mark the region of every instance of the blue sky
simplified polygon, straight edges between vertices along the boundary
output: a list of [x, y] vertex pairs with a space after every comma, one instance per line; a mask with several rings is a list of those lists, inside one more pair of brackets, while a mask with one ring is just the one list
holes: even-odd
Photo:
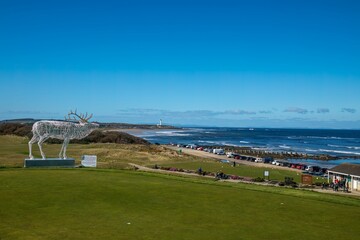
[[1, 91], [0, 119], [31, 117], [36, 118], [62, 118], [71, 108], [94, 113], [94, 120], [101, 121], [140, 123], [155, 123], [161, 118], [168, 124], [251, 127], [360, 128], [360, 1], [352, 1], [171, 1], [19, 1], [2, 0], [0, 4], [0, 71]]

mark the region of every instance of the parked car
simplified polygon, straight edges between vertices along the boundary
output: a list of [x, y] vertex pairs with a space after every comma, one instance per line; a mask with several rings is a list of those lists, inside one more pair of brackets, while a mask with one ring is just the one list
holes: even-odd
[[233, 158], [234, 157], [232, 152], [227, 152], [226, 155], [228, 158]]
[[271, 163], [273, 160], [273, 158], [271, 157], [265, 157], [264, 159], [264, 163]]
[[282, 166], [287, 167], [289, 167], [289, 165], [292, 165], [288, 162], [284, 161], [283, 163], [282, 161]]
[[277, 160], [275, 160], [270, 164], [275, 165], [279, 165], [279, 161]]
[[230, 161], [226, 159], [222, 159], [221, 161], [220, 159], [220, 162], [225, 163], [230, 163]]
[[224, 155], [225, 153], [223, 149], [213, 149], [213, 153], [219, 155]]
[[263, 158], [256, 158], [255, 161], [256, 163], [260, 163], [264, 162]]

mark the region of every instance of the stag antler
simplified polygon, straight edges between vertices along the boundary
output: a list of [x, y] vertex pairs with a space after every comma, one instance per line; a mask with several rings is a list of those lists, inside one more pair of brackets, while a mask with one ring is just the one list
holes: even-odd
[[[65, 120], [73, 120], [77, 121], [79, 119], [82, 122], [88, 122], [88, 120], [92, 118], [93, 114], [90, 114], [89, 117], [87, 111], [85, 115], [83, 114], [77, 114], [77, 110], [76, 109], [74, 113], [72, 110], [68, 113], [68, 115], [67, 119], [65, 115]], [[76, 116], [78, 119], [75, 118]], [[70, 116], [73, 115], [73, 117]]]

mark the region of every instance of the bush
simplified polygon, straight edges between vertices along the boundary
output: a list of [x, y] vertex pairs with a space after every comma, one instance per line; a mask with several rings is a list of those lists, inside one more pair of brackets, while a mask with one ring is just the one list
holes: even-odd
[[240, 178], [240, 177], [236, 175], [232, 175], [229, 177], [233, 180], [239, 180]]
[[264, 182], [265, 180], [265, 179], [261, 177], [256, 177], [258, 178], [254, 178], [253, 181], [256, 182]]
[[30, 137], [28, 138], [32, 137], [31, 128], [32, 130], [32, 125], [30, 124], [12, 123], [4, 123], [0, 124], [0, 135], [15, 135], [24, 137], [25, 136]]
[[250, 181], [248, 182], [254, 181], [254, 179], [250, 177], [241, 177], [243, 178], [239, 178], [245, 181]]
[[292, 185], [297, 183], [295, 182], [294, 182], [293, 178], [289, 177], [285, 177], [285, 185]]

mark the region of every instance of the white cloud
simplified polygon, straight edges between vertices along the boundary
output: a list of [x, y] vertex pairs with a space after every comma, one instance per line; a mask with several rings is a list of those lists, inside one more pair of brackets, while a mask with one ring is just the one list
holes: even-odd
[[352, 108], [342, 108], [342, 112], [353, 113], [351, 114], [356, 113], [356, 109]]
[[291, 107], [284, 110], [284, 112], [298, 113], [301, 114], [307, 114], [309, 111], [306, 109], [295, 107]]
[[327, 108], [318, 108], [317, 111], [317, 113], [328, 113], [331, 111]]

